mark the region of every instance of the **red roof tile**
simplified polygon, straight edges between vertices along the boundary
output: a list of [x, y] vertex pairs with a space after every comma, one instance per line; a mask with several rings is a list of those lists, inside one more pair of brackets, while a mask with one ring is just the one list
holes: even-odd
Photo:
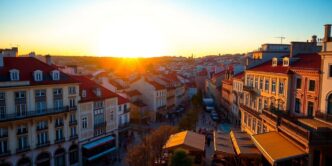
[[[13, 69], [15, 69], [19, 70], [19, 81], [29, 81], [31, 86], [32, 85], [37, 85], [56, 84], [77, 83], [79, 83], [77, 81], [70, 76], [60, 71], [60, 80], [52, 80], [51, 75], [51, 71], [56, 70], [58, 69], [53, 65], [49, 65], [35, 58], [31, 57], [4, 57], [4, 66], [0, 68], [0, 82], [10, 81], [10, 76], [9, 71]], [[41, 70], [43, 73], [43, 80], [41, 81], [34, 81], [33, 72], [37, 70]]]
[[147, 81], [150, 85], [154, 86], [155, 89], [158, 90], [166, 89], [166, 87], [154, 81], [152, 81], [146, 80], [146, 83]]
[[[80, 82], [80, 94], [81, 98], [80, 102], [82, 102], [97, 101], [115, 97], [118, 97], [118, 95], [105, 88], [104, 87], [89, 79], [88, 77], [84, 76], [71, 76], [75, 79]], [[101, 92], [101, 96], [97, 96], [95, 93], [96, 88], [99, 88]], [[83, 97], [82, 95], [82, 91], [85, 90], [86, 92], [86, 97]]]
[[121, 105], [129, 102], [129, 100], [119, 95], [117, 95], [118, 97], [118, 104]]
[[128, 91], [126, 92], [128, 96], [137, 96], [142, 95], [139, 91], [135, 89], [135, 90]]

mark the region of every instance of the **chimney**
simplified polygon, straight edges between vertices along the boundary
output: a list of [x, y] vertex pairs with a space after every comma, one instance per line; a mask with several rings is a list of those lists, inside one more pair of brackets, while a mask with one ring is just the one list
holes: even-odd
[[47, 55], [45, 56], [46, 62], [48, 65], [52, 65], [52, 63], [51, 56], [49, 55]]
[[323, 42], [329, 42], [330, 41], [331, 31], [331, 24], [326, 24], [325, 26], [324, 24], [325, 30]]
[[315, 35], [313, 35], [311, 41], [313, 43], [317, 43], [317, 36]]
[[35, 55], [35, 52], [30, 52], [29, 55], [29, 57], [33, 57], [34, 59]]

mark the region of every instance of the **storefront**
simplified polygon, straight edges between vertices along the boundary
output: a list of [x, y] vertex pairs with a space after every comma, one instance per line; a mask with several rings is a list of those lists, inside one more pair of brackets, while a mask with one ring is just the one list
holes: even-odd
[[84, 165], [89, 165], [92, 163], [107, 163], [113, 161], [116, 157], [117, 156], [116, 153], [117, 149], [116, 146], [116, 142], [115, 137], [111, 136], [106, 136], [106, 137], [99, 139], [83, 145], [82, 147], [82, 151], [83, 161]]

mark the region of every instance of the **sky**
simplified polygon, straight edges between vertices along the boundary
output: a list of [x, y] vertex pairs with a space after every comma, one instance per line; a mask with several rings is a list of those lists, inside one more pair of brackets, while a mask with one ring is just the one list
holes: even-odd
[[0, 48], [19, 47], [19, 54], [25, 54], [34, 51], [38, 54], [93, 56], [141, 57], [160, 56], [198, 56], [234, 53], [245, 53], [257, 49], [262, 43], [280, 43], [280, 39], [275, 37], [283, 36], [287, 38], [282, 43], [288, 43], [292, 41], [305, 41], [315, 34], [319, 38], [323, 38], [323, 24], [332, 23], [332, 0], [326, 0], [205, 0], [79, 0], [0, 0]]

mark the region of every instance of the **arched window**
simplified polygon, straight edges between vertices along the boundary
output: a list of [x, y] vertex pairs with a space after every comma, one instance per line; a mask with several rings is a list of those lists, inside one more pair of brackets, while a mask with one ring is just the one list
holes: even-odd
[[332, 113], [332, 94], [330, 94], [327, 100], [327, 113], [331, 115]]
[[29, 158], [25, 157], [22, 158], [18, 161], [17, 166], [32, 166], [31, 160]]
[[42, 81], [43, 80], [43, 76], [42, 71], [38, 70], [37, 70], [35, 71], [34, 72], [34, 80], [37, 81]]
[[71, 165], [77, 163], [78, 161], [78, 146], [76, 145], [72, 145], [69, 149], [69, 161]]
[[55, 80], [60, 80], [60, 72], [57, 70], [53, 70], [51, 74], [52, 74], [52, 79]]
[[62, 147], [61, 149], [57, 149], [54, 154], [54, 163], [55, 161], [54, 165], [57, 166], [65, 166], [65, 151]]
[[37, 156], [36, 163], [37, 166], [41, 166], [50, 165], [50, 157], [49, 153], [43, 152]]
[[19, 79], [19, 70], [15, 69], [11, 69], [13, 70], [10, 70], [10, 80], [13, 81], [18, 81]]

